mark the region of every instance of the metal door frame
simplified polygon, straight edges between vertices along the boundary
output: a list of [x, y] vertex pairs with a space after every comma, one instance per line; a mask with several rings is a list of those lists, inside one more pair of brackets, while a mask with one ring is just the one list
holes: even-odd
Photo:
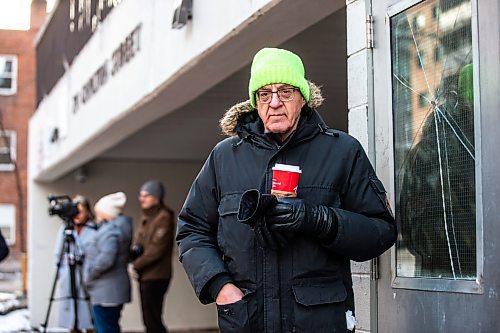
[[[428, 278], [398, 277], [396, 266], [396, 247], [391, 248], [391, 284], [393, 288], [451, 292], [481, 294], [485, 292], [482, 279], [483, 273], [483, 238], [482, 199], [481, 160], [480, 112], [479, 55], [477, 8], [477, 0], [471, 0], [471, 9], [472, 49], [474, 72], [474, 116], [476, 163], [475, 167], [476, 195], [476, 259], [477, 271], [475, 280], [461, 280]], [[390, 153], [385, 155], [385, 158], [389, 157], [389, 174], [388, 185], [389, 193], [392, 193], [391, 203], [395, 208], [395, 203], [394, 137], [392, 102], [392, 80], [391, 39], [390, 23], [393, 16], [409, 8], [428, 0], [402, 0], [387, 7], [385, 12], [386, 64], [386, 70], [387, 86], [379, 89], [387, 89], [387, 112], [383, 116], [389, 118], [384, 120], [388, 127], [387, 133], [389, 140], [382, 140], [388, 143]]]

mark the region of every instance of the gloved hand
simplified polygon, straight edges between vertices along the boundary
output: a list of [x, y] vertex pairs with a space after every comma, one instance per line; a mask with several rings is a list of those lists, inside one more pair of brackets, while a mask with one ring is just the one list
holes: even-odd
[[274, 195], [266, 194], [262, 194], [256, 189], [245, 191], [240, 201], [237, 217], [238, 221], [248, 225], [254, 230], [256, 238], [262, 248], [270, 248], [273, 250], [286, 247], [288, 243], [285, 237], [279, 232], [271, 232], [267, 227], [265, 214], [266, 210], [277, 203], [277, 199]]
[[131, 261], [133, 261], [142, 255], [144, 251], [144, 249], [143, 245], [139, 244], [134, 244], [130, 250], [129, 257]]
[[280, 198], [274, 206], [269, 207], [266, 213], [267, 222], [269, 229], [273, 232], [283, 232], [290, 231], [307, 233], [321, 239], [332, 239], [336, 236], [338, 227], [338, 221], [333, 209], [329, 207], [320, 205], [314, 206], [307, 204], [304, 200], [297, 198]]

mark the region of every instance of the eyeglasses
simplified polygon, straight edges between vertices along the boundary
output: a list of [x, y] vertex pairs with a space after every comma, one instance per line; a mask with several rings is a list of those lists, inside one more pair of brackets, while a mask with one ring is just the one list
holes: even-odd
[[295, 87], [286, 87], [288, 88], [283, 88], [272, 91], [273, 90], [260, 90], [256, 92], [256, 95], [259, 102], [262, 103], [266, 104], [271, 103], [273, 94], [276, 93], [280, 101], [285, 102], [293, 100], [294, 96], [294, 91], [299, 89]]

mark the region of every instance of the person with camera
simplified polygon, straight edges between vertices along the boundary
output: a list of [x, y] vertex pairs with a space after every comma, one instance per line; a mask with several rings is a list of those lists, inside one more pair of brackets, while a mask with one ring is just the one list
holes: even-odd
[[143, 213], [139, 226], [135, 234], [132, 251], [133, 266], [138, 275], [140, 290], [143, 322], [147, 333], [162, 333], [167, 332], [162, 320], [162, 313], [164, 296], [168, 288], [171, 277], [172, 267], [172, 251], [175, 228], [174, 227], [173, 211], [166, 206], [163, 201], [165, 192], [164, 187], [160, 181], [151, 180], [144, 183], [140, 189], [139, 200]]
[[[89, 201], [83, 195], [78, 195], [73, 198], [73, 203], [77, 206], [78, 212], [72, 219], [71, 233], [75, 243], [71, 243], [73, 248], [61, 256], [61, 251], [66, 252], [63, 248], [63, 243], [66, 236], [67, 225], [62, 225], [58, 233], [55, 248], [55, 255], [56, 263], [59, 264], [59, 284], [58, 292], [61, 302], [59, 303], [58, 326], [70, 329], [70, 332], [74, 332], [75, 311], [74, 306], [73, 296], [71, 292], [71, 275], [69, 264], [69, 260], [75, 260], [78, 266], [76, 272], [83, 272], [82, 265], [85, 265], [85, 253], [88, 247], [90, 241], [93, 237], [97, 229]], [[84, 329], [88, 332], [93, 330], [91, 315], [89, 305], [86, 300], [86, 294], [82, 284], [80, 274], [75, 274], [75, 284], [77, 287], [77, 305], [78, 329]], [[75, 258], [67, 258], [69, 253]]]
[[104, 196], [95, 204], [94, 208], [99, 226], [98, 230], [91, 242], [90, 247], [87, 253], [85, 271], [85, 281], [89, 291], [95, 319], [96, 328], [99, 333], [116, 333], [121, 332], [119, 322], [123, 305], [131, 301], [131, 292], [130, 281], [127, 269], [133, 230], [131, 218], [123, 215], [122, 213], [127, 197], [122, 191]]

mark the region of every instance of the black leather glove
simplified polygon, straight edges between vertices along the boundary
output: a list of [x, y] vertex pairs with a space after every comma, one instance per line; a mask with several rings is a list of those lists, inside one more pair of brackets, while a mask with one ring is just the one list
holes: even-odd
[[129, 257], [131, 261], [133, 261], [142, 255], [144, 251], [143, 245], [139, 244], [136, 244], [135, 246], [134, 244], [130, 250]]
[[336, 236], [338, 227], [338, 221], [333, 209], [329, 207], [320, 205], [314, 206], [307, 204], [304, 200], [297, 198], [279, 198], [277, 204], [268, 209], [266, 215], [268, 225], [270, 230], [280, 232], [290, 231], [307, 233], [321, 239], [332, 239]]
[[254, 230], [256, 238], [262, 248], [269, 248], [275, 250], [286, 247], [288, 243], [285, 237], [279, 232], [271, 232], [267, 227], [265, 214], [266, 210], [277, 203], [277, 199], [274, 195], [266, 194], [261, 194], [256, 188], [245, 192], [241, 198], [237, 217], [239, 222], [249, 225]]

